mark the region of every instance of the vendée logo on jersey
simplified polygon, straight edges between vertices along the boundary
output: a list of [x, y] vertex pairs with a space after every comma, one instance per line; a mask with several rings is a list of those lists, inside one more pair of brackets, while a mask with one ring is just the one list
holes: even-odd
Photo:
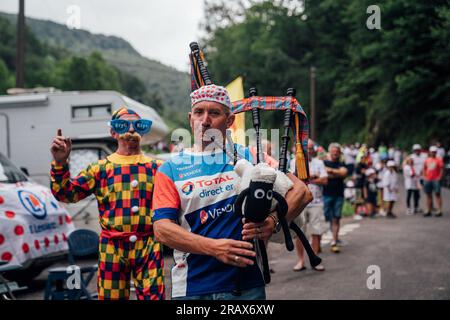
[[206, 222], [208, 218], [208, 214], [205, 210], [201, 210], [200, 213], [200, 218], [201, 224], [207, 223]]
[[234, 204], [228, 204], [223, 207], [219, 208], [215, 208], [205, 211], [207, 210], [201, 210], [199, 214], [201, 224], [205, 224], [208, 220], [210, 218], [213, 220], [219, 217], [223, 214], [226, 213], [230, 213], [234, 211]]
[[201, 172], [200, 168], [189, 172], [181, 173], [179, 174], [179, 178], [181, 179], [197, 174]]

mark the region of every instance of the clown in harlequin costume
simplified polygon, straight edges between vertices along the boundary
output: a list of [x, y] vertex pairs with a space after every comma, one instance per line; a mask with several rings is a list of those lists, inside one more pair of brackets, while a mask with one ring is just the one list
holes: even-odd
[[118, 141], [118, 150], [107, 158], [91, 164], [76, 177], [70, 178], [68, 159], [71, 151], [71, 139], [63, 137], [60, 129], [51, 146], [53, 158], [51, 173], [51, 188], [54, 196], [60, 201], [72, 204], [93, 194], [97, 197], [101, 229], [99, 251], [98, 288], [99, 299], [106, 300], [129, 299], [130, 281], [132, 277], [136, 290], [138, 300], [156, 300], [165, 298], [165, 290], [163, 280], [163, 258], [160, 244], [154, 240], [151, 205], [155, 172], [161, 163], [145, 156], [140, 149], [141, 136], [149, 132], [153, 123], [149, 120], [143, 119], [131, 109], [121, 108], [113, 114], [110, 124], [112, 137]]

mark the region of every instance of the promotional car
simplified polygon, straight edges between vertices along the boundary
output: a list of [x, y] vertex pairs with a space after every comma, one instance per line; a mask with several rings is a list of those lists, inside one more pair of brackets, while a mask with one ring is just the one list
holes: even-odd
[[68, 249], [67, 238], [75, 228], [66, 209], [59, 204], [48, 188], [34, 182], [24, 173], [16, 167], [4, 156], [0, 153], [0, 260], [12, 265], [21, 265], [20, 271], [26, 271], [27, 278], [31, 278], [43, 269], [66, 254]]

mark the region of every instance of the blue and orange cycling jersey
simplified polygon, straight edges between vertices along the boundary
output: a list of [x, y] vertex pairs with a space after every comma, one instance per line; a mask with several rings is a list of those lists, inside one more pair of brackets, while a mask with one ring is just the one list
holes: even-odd
[[[237, 185], [240, 179], [234, 171], [233, 165], [229, 164], [230, 160], [224, 152], [216, 153], [207, 152], [197, 153], [184, 151], [162, 165], [156, 174], [153, 203], [154, 213], [153, 220], [168, 219], [175, 221], [186, 230], [202, 236], [216, 239], [223, 238], [241, 240], [242, 224], [241, 218], [234, 213], [234, 202], [237, 196]], [[172, 269], [172, 297], [180, 297], [233, 291], [236, 277], [240, 269], [223, 263], [211, 256], [186, 253], [175, 250], [174, 254], [175, 264]], [[248, 289], [265, 285], [260, 271], [256, 264], [245, 268], [242, 284], [242, 289]], [[237, 152], [246, 159], [251, 160], [250, 154], [247, 148], [236, 145]]]

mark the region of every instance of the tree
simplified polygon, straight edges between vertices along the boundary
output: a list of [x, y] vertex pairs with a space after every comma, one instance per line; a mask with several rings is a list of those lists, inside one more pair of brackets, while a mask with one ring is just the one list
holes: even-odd
[[[362, 141], [377, 145], [382, 140], [409, 148], [412, 142], [428, 143], [433, 137], [450, 144], [448, 103], [449, 98], [449, 48], [450, 12], [448, 0], [437, 0], [422, 2], [413, 2], [406, 0], [384, 0], [379, 3], [382, 19], [381, 30], [370, 30], [366, 27], [367, 9], [373, 2], [366, 0], [353, 0], [342, 2], [332, 0], [308, 1], [304, 13], [292, 11], [288, 5], [291, 1], [233, 1], [247, 5], [231, 6], [219, 1], [206, 1], [216, 5], [206, 6], [206, 10], [211, 10], [208, 32], [206, 39], [206, 56], [213, 79], [218, 83], [225, 84], [238, 75], [243, 75], [246, 89], [256, 85], [261, 95], [281, 95], [288, 86], [297, 87], [298, 98], [305, 111], [309, 113], [309, 68], [314, 65], [317, 70], [317, 109], [319, 142], [326, 143], [332, 141], [349, 142]], [[279, 119], [272, 117], [264, 121], [265, 127], [276, 127], [280, 125]], [[233, 11], [238, 18], [225, 19], [223, 23], [216, 23], [214, 17], [219, 17], [222, 9], [224, 17], [234, 17]]]
[[13, 87], [13, 77], [12, 75], [7, 68], [6, 64], [4, 63], [2, 59], [0, 59], [0, 94], [5, 94], [7, 89]]

